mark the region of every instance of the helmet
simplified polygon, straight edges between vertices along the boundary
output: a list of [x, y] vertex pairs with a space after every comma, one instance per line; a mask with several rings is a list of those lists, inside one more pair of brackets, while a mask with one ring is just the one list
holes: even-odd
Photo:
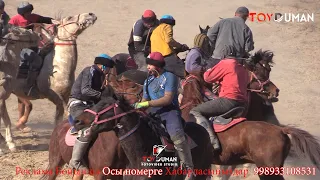
[[165, 65], [165, 63], [163, 55], [159, 52], [154, 52], [150, 53], [146, 60], [146, 63], [152, 65], [157, 66], [155, 67], [163, 68]]
[[205, 55], [210, 56], [211, 56], [211, 48], [210, 41], [207, 35], [201, 33], [197, 35], [196, 35], [194, 39], [194, 47], [199, 48]]
[[0, 0], [0, 9], [4, 9], [5, 5], [4, 1], [2, 0]]
[[95, 56], [94, 64], [99, 64], [103, 65], [107, 67], [113, 68], [114, 64], [114, 62], [110, 56], [106, 54], [102, 54], [98, 55], [96, 58]]
[[26, 1], [23, 1], [22, 3], [21, 1], [17, 8], [17, 10], [18, 14], [22, 15], [28, 12], [32, 12], [33, 10], [33, 5]]
[[174, 20], [173, 16], [169, 15], [163, 15], [160, 20], [160, 23], [164, 23], [174, 26], [175, 24], [175, 18]]
[[143, 22], [147, 24], [155, 22], [157, 18], [155, 14], [152, 10], [145, 10], [142, 16], [142, 18]]

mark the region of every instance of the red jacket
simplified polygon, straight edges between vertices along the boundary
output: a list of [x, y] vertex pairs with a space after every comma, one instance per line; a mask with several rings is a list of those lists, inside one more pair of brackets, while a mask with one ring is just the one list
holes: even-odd
[[226, 59], [222, 60], [216, 65], [212, 68], [207, 70], [204, 74], [204, 80], [209, 83], [215, 83], [217, 82], [221, 84], [220, 86], [220, 90], [219, 97], [223, 97], [240, 101], [248, 101], [247, 94], [247, 86], [250, 82], [250, 78], [247, 70], [242, 65], [237, 62], [237, 60], [231, 59]]
[[15, 26], [24, 27], [25, 27], [30, 24], [33, 23], [38, 23], [39, 19], [41, 16], [36, 14], [32, 14], [27, 18], [29, 19], [26, 19], [22, 16], [19, 14], [18, 14], [14, 16], [10, 19], [9, 24], [11, 24]]

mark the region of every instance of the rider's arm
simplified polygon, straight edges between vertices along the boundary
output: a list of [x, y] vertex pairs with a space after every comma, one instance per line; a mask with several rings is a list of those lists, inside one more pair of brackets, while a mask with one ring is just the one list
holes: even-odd
[[210, 41], [210, 45], [211, 45], [213, 51], [215, 48], [215, 46], [217, 38], [219, 31], [221, 20], [220, 21], [215, 24], [215, 25], [208, 29], [207, 35]]
[[[186, 63], [185, 62], [185, 67], [186, 71], [190, 73], [195, 72], [201, 72], [204, 68], [202, 63], [200, 54], [196, 52], [194, 52], [195, 50], [191, 51], [190, 51], [187, 56], [185, 61]], [[191, 53], [193, 54], [190, 54]]]
[[139, 20], [134, 24], [133, 31], [133, 36], [134, 46], [136, 51], [142, 52], [144, 48], [144, 43], [142, 41], [143, 39], [142, 38], [144, 31], [144, 26], [142, 21], [140, 20]]
[[218, 64], [211, 68], [207, 70], [204, 74], [204, 80], [208, 83], [215, 83], [221, 81], [226, 72], [226, 68], [228, 68], [223, 66], [225, 66], [223, 62], [225, 61], [220, 61]]
[[152, 107], [161, 107], [169, 105], [172, 103], [174, 96], [177, 92], [178, 86], [178, 79], [175, 75], [170, 73], [167, 77], [164, 89], [165, 89], [165, 93], [164, 96], [156, 100], [153, 100], [149, 101], [149, 106]]
[[252, 51], [254, 48], [254, 44], [252, 32], [248, 26], [245, 30], [244, 35], [245, 33], [245, 51], [248, 52]]
[[83, 72], [83, 76], [81, 86], [81, 91], [82, 95], [96, 98], [100, 98], [101, 94], [102, 93], [91, 88], [92, 80], [94, 73], [95, 69], [91, 67], [90, 69], [85, 69], [87, 70]]
[[169, 46], [179, 48], [181, 48], [182, 44], [179, 43], [173, 39], [173, 29], [171, 25], [166, 25], [164, 28], [165, 33], [164, 34], [164, 39], [167, 44], [169, 44]]
[[31, 14], [31, 17], [30, 18], [34, 20], [35, 23], [41, 23], [52, 24], [52, 18], [48, 17], [46, 17], [36, 14]]

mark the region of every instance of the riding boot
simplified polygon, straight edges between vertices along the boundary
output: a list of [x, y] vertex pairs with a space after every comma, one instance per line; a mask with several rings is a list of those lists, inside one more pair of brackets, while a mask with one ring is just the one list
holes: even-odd
[[84, 171], [88, 172], [88, 168], [84, 165], [83, 161], [83, 157], [86, 152], [89, 145], [89, 142], [83, 142], [81, 141], [77, 138], [75, 142], [75, 144], [73, 148], [72, 157], [68, 165], [77, 170], [82, 170], [80, 171], [86, 170]]
[[188, 142], [185, 137], [183, 132], [181, 134], [171, 138], [173, 140], [174, 146], [176, 150], [181, 162], [181, 167], [184, 165], [186, 168], [188, 173], [185, 178], [185, 180], [191, 180], [195, 179], [194, 166], [192, 159], [191, 149], [190, 148]]
[[216, 150], [220, 150], [220, 144], [216, 134], [213, 130], [213, 129], [210, 124], [208, 120], [198, 112], [194, 111], [190, 111], [190, 114], [192, 114], [196, 120], [196, 123], [200, 125], [206, 129], [209, 135], [212, 146], [213, 144], [213, 149]]

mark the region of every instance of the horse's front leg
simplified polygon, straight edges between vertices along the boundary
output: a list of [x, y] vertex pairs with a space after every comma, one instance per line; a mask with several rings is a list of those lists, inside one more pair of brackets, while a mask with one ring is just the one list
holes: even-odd
[[18, 101], [19, 119], [17, 125], [16, 125], [18, 129], [22, 131], [23, 132], [29, 132], [32, 130], [24, 124], [28, 123], [27, 122], [30, 114], [32, 110], [32, 104], [30, 100], [25, 99], [18, 97]]
[[6, 140], [8, 148], [13, 152], [16, 151], [16, 147], [12, 137], [11, 126], [11, 121], [9, 117], [6, 105], [5, 100], [1, 99], [0, 102], [0, 113], [5, 125], [6, 133]]

